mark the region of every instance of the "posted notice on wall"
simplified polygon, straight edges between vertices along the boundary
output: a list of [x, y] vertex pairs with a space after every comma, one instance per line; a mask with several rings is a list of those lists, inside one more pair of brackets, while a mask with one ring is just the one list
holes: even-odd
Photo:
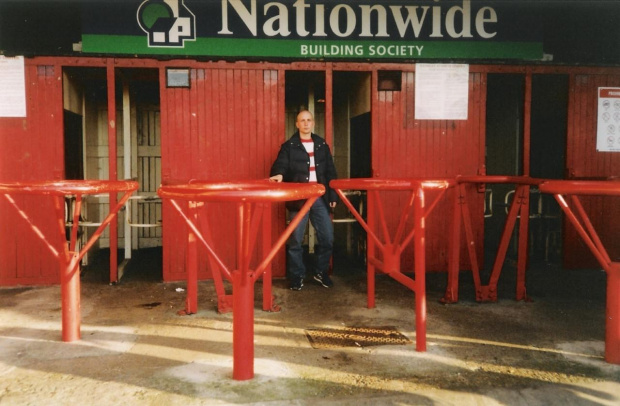
[[597, 129], [597, 151], [620, 152], [620, 88], [616, 87], [600, 87], [598, 90], [598, 106]]
[[466, 120], [468, 116], [469, 65], [465, 64], [416, 64], [415, 77], [415, 119], [426, 120]]
[[0, 55], [0, 90], [0, 117], [26, 117], [26, 102], [25, 75], [24, 60], [23, 56], [11, 57], [7, 57]]

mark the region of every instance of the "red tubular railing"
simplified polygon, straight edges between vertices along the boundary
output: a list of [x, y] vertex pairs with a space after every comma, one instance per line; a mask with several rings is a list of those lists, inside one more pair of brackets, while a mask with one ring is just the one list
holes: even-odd
[[[274, 304], [271, 289], [271, 262], [296, 227], [315, 201], [325, 192], [325, 187], [319, 184], [278, 183], [262, 180], [257, 181], [213, 183], [198, 181], [182, 184], [161, 186], [158, 191], [159, 196], [170, 203], [188, 225], [190, 238], [196, 238], [207, 250], [218, 295], [218, 307], [220, 299], [225, 298], [227, 306], [232, 306], [233, 316], [233, 378], [237, 380], [246, 380], [254, 377], [254, 281], [263, 276], [263, 309], [268, 310], [279, 310]], [[210, 234], [210, 228], [205, 217], [197, 222], [194, 209], [199, 202], [218, 202], [235, 204], [237, 211], [236, 232], [237, 258], [236, 269], [230, 270], [213, 249]], [[264, 257], [255, 270], [250, 270], [250, 261], [257, 239], [262, 213], [268, 213], [271, 203], [307, 199], [304, 205], [272, 247], [264, 240], [262, 245]], [[195, 313], [197, 305], [196, 291], [197, 273], [188, 271], [187, 307], [184, 312], [188, 314]], [[232, 300], [225, 296], [222, 277], [232, 281], [233, 289]], [[269, 216], [263, 223], [263, 238], [271, 236], [271, 222]], [[189, 206], [179, 204], [179, 200], [189, 201]], [[195, 248], [191, 255], [195, 256]]]
[[[358, 179], [342, 179], [330, 181], [330, 185], [337, 193], [347, 208], [367, 233], [367, 306], [372, 309], [375, 305], [375, 269], [388, 275], [416, 293], [416, 351], [426, 351], [426, 324], [425, 257], [425, 224], [430, 213], [449, 187], [454, 186], [454, 180], [442, 179], [394, 179], [360, 178]], [[409, 191], [410, 195], [401, 212], [399, 223], [394, 234], [390, 234], [379, 192], [386, 191]], [[365, 221], [343, 192], [345, 190], [366, 190], [368, 199], [368, 221]], [[413, 238], [414, 248], [414, 280], [401, 272], [401, 254]], [[425, 206], [425, 194], [426, 190], [436, 190], [440, 192], [428, 207]], [[414, 226], [408, 234], [404, 232], [412, 210]], [[375, 229], [377, 219], [383, 236], [383, 241]], [[375, 247], [380, 251], [382, 261], [375, 256]]]
[[[567, 218], [577, 231], [607, 274], [606, 309], [605, 360], [610, 363], [620, 364], [620, 262], [613, 262], [603, 245], [579, 199], [579, 195], [616, 196], [620, 196], [620, 181], [587, 181], [553, 180], [542, 183], [539, 188], [542, 193], [552, 194], [561, 207]], [[570, 203], [565, 197], [570, 195]]]
[[[127, 201], [133, 192], [138, 189], [138, 183], [134, 181], [82, 180], [62, 180], [60, 181], [49, 181], [0, 183], [0, 192], [30, 226], [35, 233], [58, 260], [60, 269], [62, 322], [62, 340], [66, 342], [80, 340], [80, 281], [79, 262], [96, 241], [110, 223], [115, 219], [118, 212]], [[110, 210], [108, 214], [88, 240], [86, 244], [76, 252], [77, 236], [83, 195], [101, 194], [99, 193], [124, 193], [122, 197]], [[45, 235], [31, 220], [27, 213], [20, 209], [19, 204], [12, 196], [24, 194], [54, 196], [55, 210], [57, 225], [56, 241], [63, 241], [63, 251], [58, 251], [54, 245], [54, 240]], [[69, 244], [64, 243], [65, 237], [65, 229], [64, 196], [75, 196], [75, 205], [73, 213], [73, 222]]]
[[[464, 224], [467, 249], [469, 256], [476, 293], [476, 301], [497, 301], [497, 285], [510, 241], [517, 219], [520, 215], [518, 250], [517, 273], [516, 300], [526, 300], [525, 273], [527, 265], [527, 250], [529, 219], [529, 205], [530, 187], [539, 185], [543, 180], [522, 176], [458, 176], [456, 180], [457, 184], [453, 206], [453, 214], [448, 271], [448, 281], [445, 294], [441, 302], [454, 303], [458, 301], [458, 281], [461, 240], [461, 224]], [[476, 242], [473, 235], [471, 213], [468, 205], [467, 184], [478, 184], [482, 186], [489, 183], [496, 184], [515, 184], [515, 195], [509, 209], [488, 285], [483, 285], [480, 278], [480, 270], [476, 250]]]

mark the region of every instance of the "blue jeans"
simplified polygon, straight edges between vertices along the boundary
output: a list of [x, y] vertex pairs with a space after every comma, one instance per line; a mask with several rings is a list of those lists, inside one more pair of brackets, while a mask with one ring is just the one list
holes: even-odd
[[[316, 268], [315, 273], [319, 274], [328, 271], [333, 249], [333, 227], [330, 215], [330, 211], [326, 203], [322, 198], [318, 198], [293, 232], [289, 238], [287, 245], [287, 253], [289, 278], [305, 278], [306, 270], [303, 259], [303, 249], [302, 244], [308, 219], [310, 219], [311, 223], [315, 229], [318, 243], [315, 247], [316, 263]], [[289, 219], [293, 219], [298, 212], [289, 212]]]

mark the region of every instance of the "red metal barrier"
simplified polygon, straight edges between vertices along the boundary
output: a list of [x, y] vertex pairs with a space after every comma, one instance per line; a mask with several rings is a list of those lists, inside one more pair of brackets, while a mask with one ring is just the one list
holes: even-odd
[[[454, 180], [440, 179], [392, 179], [361, 178], [333, 180], [329, 185], [335, 190], [343, 202], [367, 233], [367, 269], [368, 291], [367, 306], [372, 309], [375, 305], [375, 269], [388, 275], [415, 292], [416, 302], [416, 351], [426, 351], [426, 305], [425, 282], [425, 223], [430, 213], [447, 189], [454, 185]], [[410, 196], [402, 210], [398, 226], [393, 236], [389, 231], [379, 193], [384, 191], [410, 191]], [[342, 190], [367, 190], [368, 222], [364, 220], [345, 195]], [[402, 273], [400, 265], [401, 254], [413, 238], [414, 244], [414, 280]], [[425, 207], [425, 190], [438, 190], [441, 191], [429, 207]], [[407, 234], [405, 228], [413, 208], [414, 228]], [[375, 220], [378, 219], [383, 238], [383, 241], [375, 230]], [[375, 246], [380, 250], [382, 261], [375, 256]]]
[[[62, 340], [66, 342], [80, 340], [80, 279], [79, 264], [82, 258], [116, 216], [119, 210], [126, 202], [134, 191], [138, 189], [138, 183], [134, 181], [81, 180], [62, 180], [56, 181], [21, 182], [0, 183], [0, 192], [30, 226], [35, 233], [58, 260], [60, 267], [62, 322]], [[110, 208], [109, 213], [79, 252], [75, 252], [76, 246], [83, 195], [107, 193], [125, 193], [115, 206]], [[19, 205], [11, 196], [20, 194], [43, 195], [54, 196], [55, 210], [58, 234], [53, 239], [46, 236], [31, 220], [27, 213], [20, 209]], [[59, 251], [53, 242], [65, 241], [65, 214], [64, 197], [70, 195], [75, 196], [75, 207], [73, 213], [73, 222], [69, 244], [63, 243], [63, 251]]]
[[[271, 292], [271, 275], [269, 266], [274, 257], [318, 197], [324, 194], [325, 188], [321, 184], [278, 183], [261, 180], [255, 181], [212, 183], [195, 181], [186, 184], [161, 186], [158, 191], [159, 196], [170, 202], [189, 227], [191, 238], [195, 237], [206, 249], [210, 259], [215, 265], [212, 269], [219, 301], [223, 293], [222, 276], [232, 281], [233, 287], [232, 307], [233, 311], [233, 378], [237, 380], [246, 380], [254, 377], [254, 281], [263, 276], [263, 297], [268, 299], [267, 310], [274, 310], [273, 299]], [[209, 227], [206, 221], [198, 223], [194, 212], [197, 202], [214, 202], [235, 203], [237, 211], [237, 269], [231, 271], [222, 261], [212, 247]], [[289, 224], [270, 250], [263, 249], [264, 258], [254, 271], [250, 269], [250, 261], [257, 238], [262, 212], [268, 211], [270, 203], [307, 199], [304, 205], [297, 215]], [[197, 300], [195, 287], [197, 276], [195, 272], [188, 272], [188, 296], [186, 313], [194, 313]], [[271, 221], [263, 222], [268, 231], [262, 236], [271, 236]], [[188, 206], [179, 204], [179, 200], [190, 201]]]
[[[461, 222], [465, 228], [466, 241], [476, 292], [476, 301], [497, 301], [497, 285], [506, 256], [507, 251], [517, 218], [520, 216], [519, 229], [516, 300], [526, 300], [525, 274], [527, 263], [527, 252], [529, 217], [529, 205], [530, 187], [539, 185], [543, 180], [522, 176], [460, 176], [456, 178], [457, 186], [454, 198], [452, 232], [451, 237], [448, 276], [448, 281], [445, 294], [441, 301], [445, 303], [454, 303], [458, 301], [458, 287], [460, 243], [461, 235]], [[515, 194], [508, 213], [488, 285], [482, 285], [475, 241], [473, 234], [470, 210], [468, 206], [467, 189], [467, 184], [479, 184], [478, 190], [482, 190], [484, 185], [489, 183], [500, 184], [515, 184]]]
[[[558, 180], [556, 181], [546, 181], [539, 186], [540, 192], [553, 194], [568, 219], [594, 255], [607, 274], [605, 356], [607, 362], [620, 365], [620, 262], [613, 262], [604, 247], [579, 199], [578, 195], [591, 195], [620, 196], [620, 181], [582, 181]], [[570, 196], [570, 203], [565, 196]]]

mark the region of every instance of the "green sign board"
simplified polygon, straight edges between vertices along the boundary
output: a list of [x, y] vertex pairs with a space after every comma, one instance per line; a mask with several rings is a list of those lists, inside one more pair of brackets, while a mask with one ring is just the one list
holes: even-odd
[[535, 14], [517, 8], [490, 1], [461, 0], [407, 1], [398, 0], [386, 1], [306, 0], [272, 1], [250, 0], [153, 0], [137, 1], [127, 0], [122, 2], [102, 3], [95, 2], [85, 5], [82, 40], [82, 52], [100, 54], [163, 55], [220, 58], [252, 58], [259, 59], [282, 58], [298, 60], [405, 60], [428, 59], [496, 59], [537, 60], [543, 57], [540, 22]]

